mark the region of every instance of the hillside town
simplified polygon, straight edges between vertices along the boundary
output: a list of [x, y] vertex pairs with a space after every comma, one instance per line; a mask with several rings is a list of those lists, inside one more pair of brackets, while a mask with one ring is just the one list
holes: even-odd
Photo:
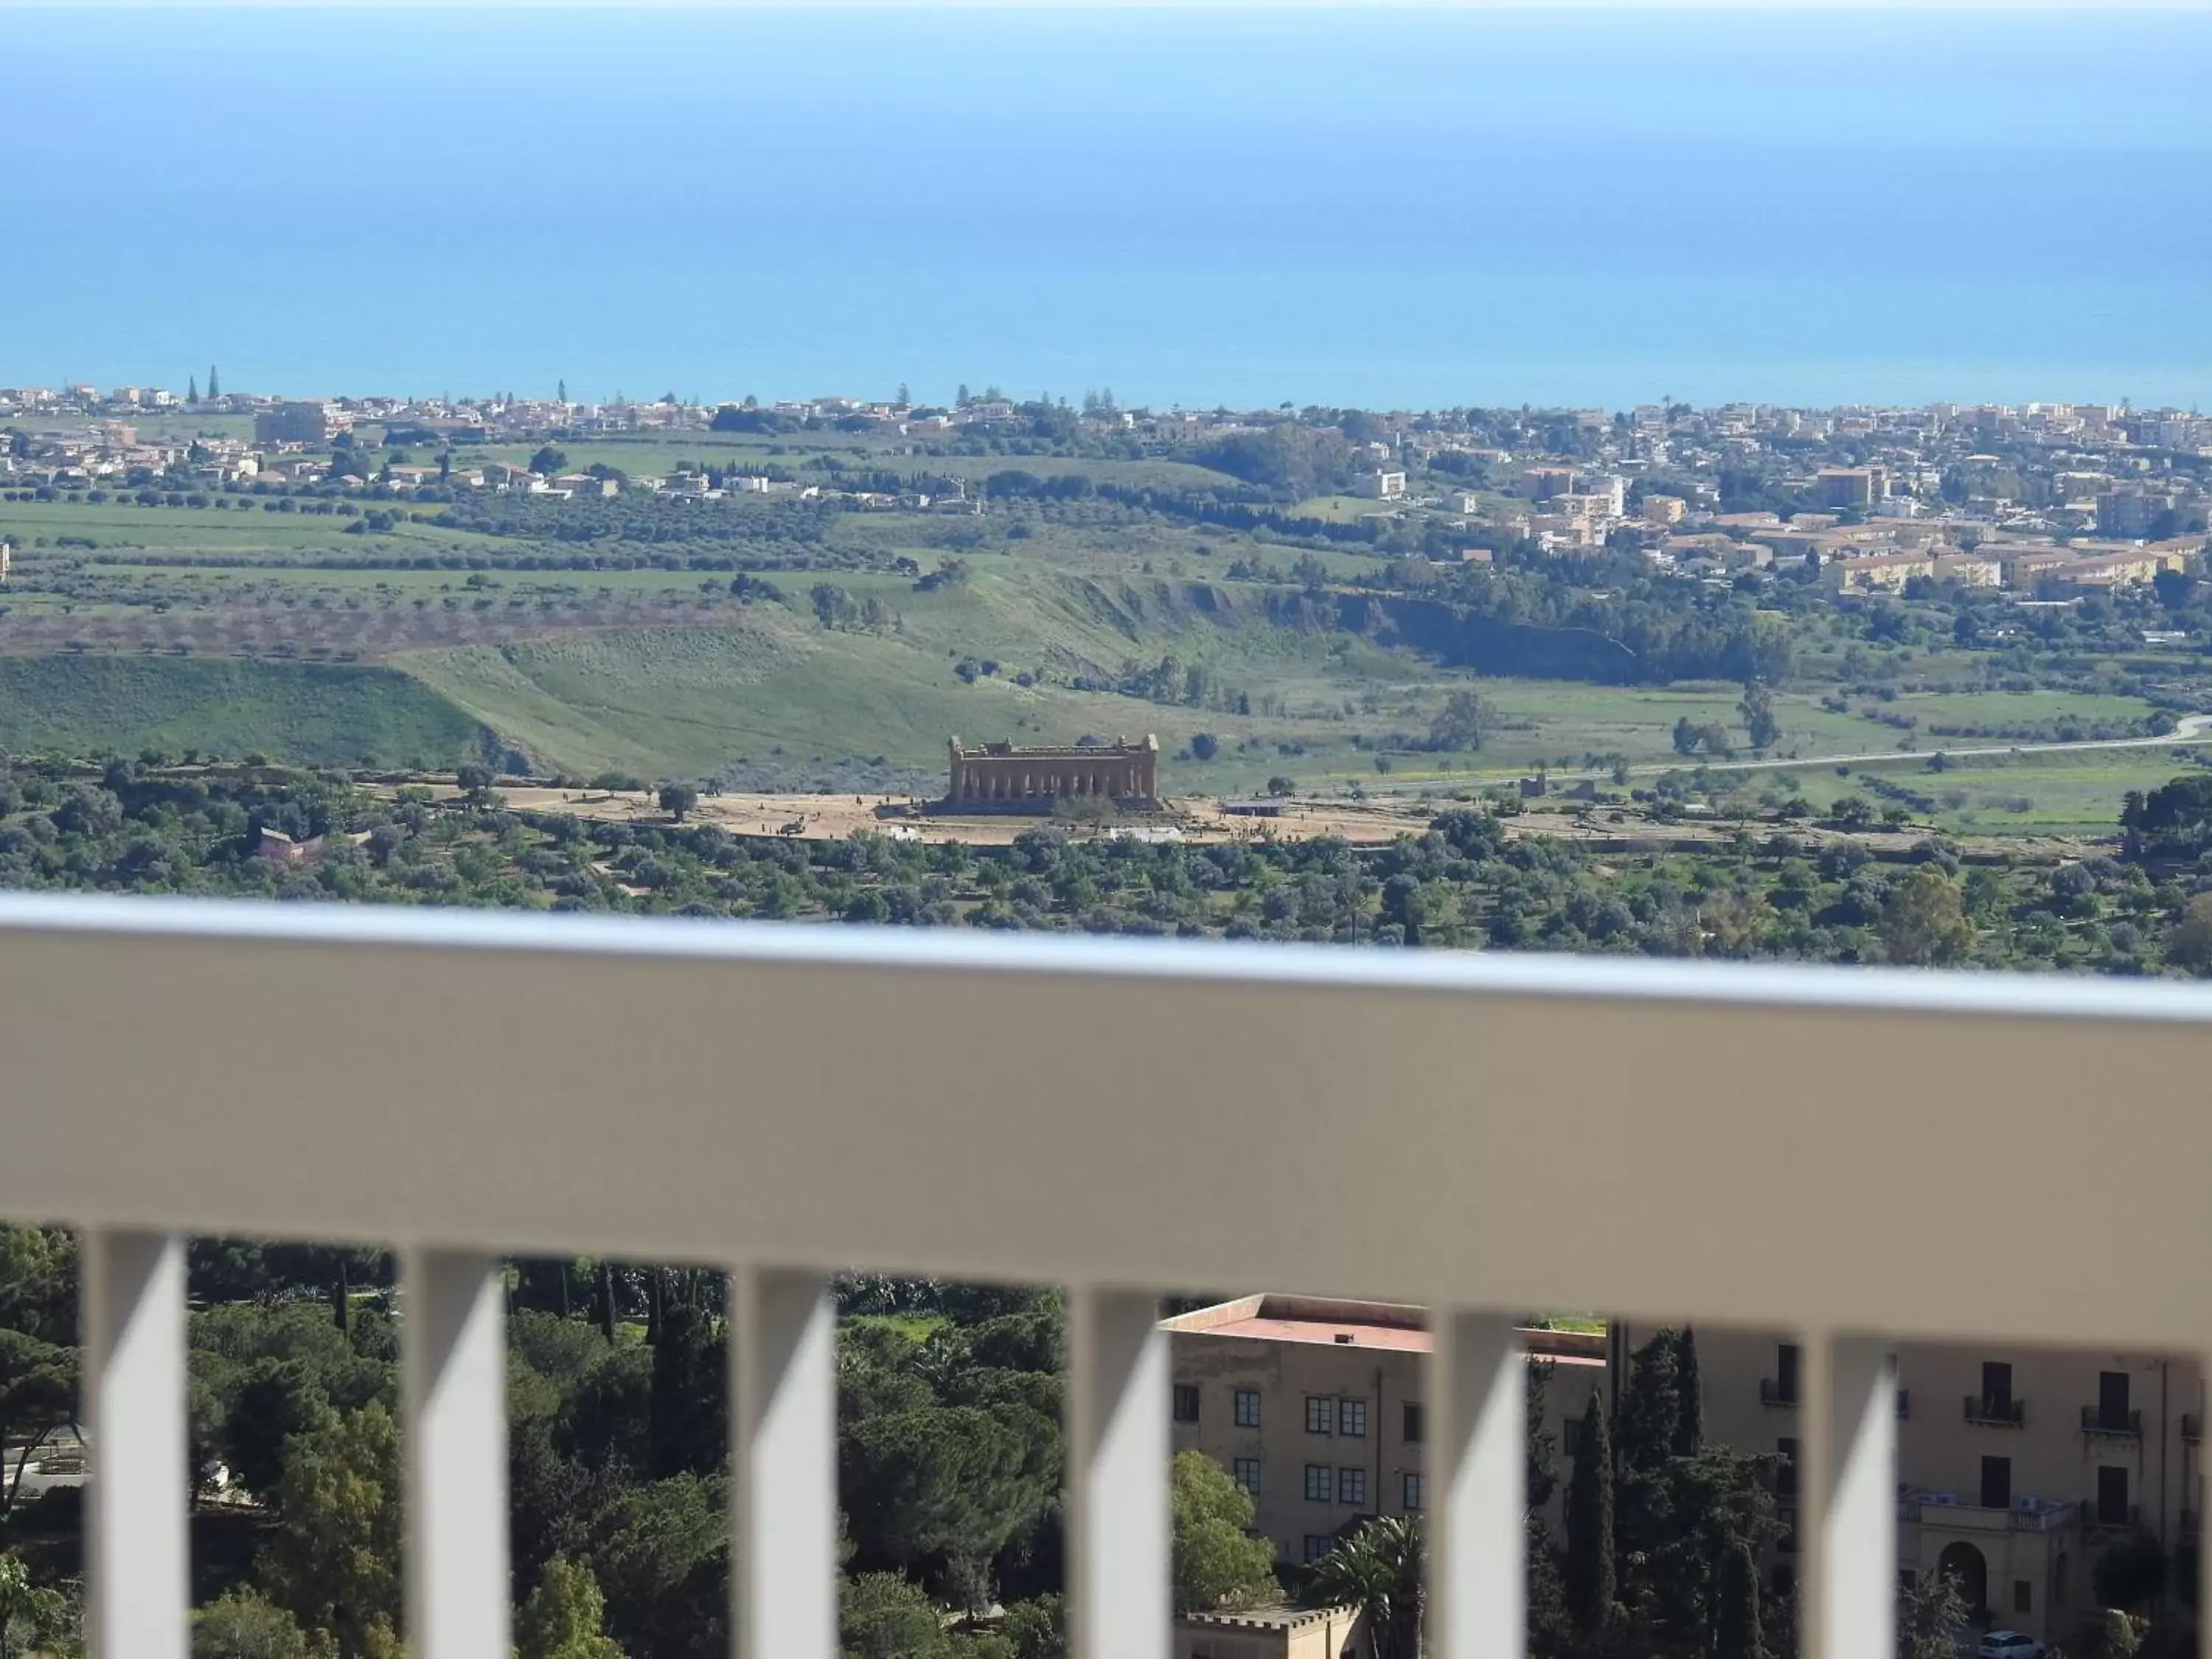
[[[989, 495], [961, 474], [933, 475], [932, 457], [1005, 454], [1011, 466], [1050, 471], [1029, 456], [1196, 462], [1219, 469], [1233, 447], [1290, 433], [1335, 446], [1311, 483], [1275, 491], [1278, 516], [1315, 514], [1382, 543], [1416, 534], [1431, 563], [1484, 566], [1502, 550], [1636, 551], [1656, 570], [1725, 581], [1746, 572], [1815, 568], [1833, 594], [1901, 593], [1917, 583], [1999, 590], [2027, 601], [2062, 601], [2186, 569], [2203, 550], [2212, 493], [2212, 420], [2182, 410], [2043, 403], [1804, 410], [1741, 403], [1701, 410], [1668, 401], [1620, 411], [1128, 410], [1094, 391], [1079, 405], [967, 390], [949, 405], [833, 397], [799, 401], [587, 403], [555, 397], [282, 398], [223, 392], [212, 368], [207, 388], [0, 387], [0, 495], [220, 507], [285, 494], [447, 501], [478, 490], [569, 501], [639, 493], [700, 501], [781, 494], [843, 507], [982, 514]], [[702, 441], [714, 433], [799, 453], [814, 434], [865, 441], [872, 461], [903, 470], [908, 488], [809, 475], [759, 455], [713, 465], [705, 449], [664, 471], [568, 467], [555, 442]]]

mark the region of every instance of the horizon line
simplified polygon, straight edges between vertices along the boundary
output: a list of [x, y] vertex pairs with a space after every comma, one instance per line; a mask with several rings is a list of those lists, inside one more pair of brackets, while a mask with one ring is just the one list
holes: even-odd
[[2212, 14], [2212, 0], [464, 0], [457, 5], [447, 0], [0, 0], [0, 12], [250, 11], [307, 14], [380, 11], [479, 12], [564, 11], [605, 13], [998, 12], [1013, 13], [1121, 11], [1261, 14], [1286, 12], [1586, 13], [1821, 15], [1839, 13], [2081, 15], [2150, 14]]
[[[1313, 398], [1241, 404], [1221, 398], [1205, 400], [1115, 398], [1112, 407], [1121, 413], [1262, 415], [1320, 410], [1431, 416], [1468, 410], [1619, 414], [1651, 404], [1669, 404], [1697, 413], [1742, 406], [1814, 414], [1848, 409], [1926, 410], [1936, 408], [2098, 407], [2144, 412], [2178, 411], [2201, 417], [2201, 405], [2121, 396], [2012, 396], [1838, 397], [1804, 401], [1771, 396], [1731, 395], [1711, 401], [1662, 393], [1629, 399], [1539, 400], [1359, 403]], [[435, 402], [454, 406], [511, 400], [526, 404], [563, 401], [574, 410], [659, 406], [668, 399], [616, 392], [594, 397], [493, 390], [431, 392], [372, 390], [301, 392], [262, 387], [227, 390], [189, 402], [172, 386], [155, 380], [127, 380], [103, 392], [96, 382], [61, 378], [48, 385], [0, 382], [8, 391], [37, 391], [67, 398], [75, 387], [87, 387], [103, 398], [124, 390], [166, 392], [180, 398], [174, 407], [151, 406], [138, 412], [157, 416], [205, 410], [204, 405], [231, 398], [294, 403]], [[742, 408], [749, 398], [764, 413], [781, 405], [844, 402], [864, 405], [900, 406], [896, 396], [874, 396], [850, 391], [821, 390], [809, 393], [681, 395], [675, 407], [720, 410]], [[1049, 401], [1073, 410], [1082, 406], [1062, 392], [1012, 392], [988, 381], [969, 401], [990, 401], [992, 394], [1019, 409]], [[961, 409], [959, 399], [915, 396], [903, 407]], [[1085, 394], [1113, 392], [1110, 385], [1085, 388]], [[0, 0], [0, 11], [9, 9], [15, 0]]]

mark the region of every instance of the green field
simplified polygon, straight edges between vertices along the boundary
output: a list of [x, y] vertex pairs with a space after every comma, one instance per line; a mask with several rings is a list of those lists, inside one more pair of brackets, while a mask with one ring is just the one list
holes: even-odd
[[88, 657], [0, 657], [0, 750], [19, 753], [88, 754], [152, 745], [173, 753], [191, 749], [235, 758], [254, 751], [315, 764], [450, 764], [486, 754], [490, 736], [481, 725], [415, 678], [387, 668], [215, 659], [122, 659]]
[[[1165, 459], [1123, 459], [1069, 456], [923, 453], [920, 442], [875, 440], [859, 434], [798, 433], [775, 437], [742, 434], [605, 434], [562, 441], [554, 446], [574, 471], [602, 464], [632, 476], [665, 476], [683, 466], [759, 466], [798, 471], [819, 456], [833, 456], [847, 465], [980, 481], [1002, 471], [1024, 471], [1037, 477], [1080, 476], [1096, 483], [1170, 489], [1204, 489], [1228, 483], [1224, 475], [1198, 465]], [[471, 447], [453, 452], [455, 467], [476, 466], [490, 460], [523, 465], [537, 453], [537, 445]]]
[[[1018, 503], [977, 517], [896, 512], [829, 514], [808, 568], [758, 569], [782, 599], [731, 591], [744, 538], [665, 543], [528, 541], [431, 524], [428, 503], [355, 503], [420, 515], [365, 534], [337, 514], [270, 513], [249, 495], [226, 510], [88, 501], [0, 501], [0, 531], [18, 546], [14, 578], [0, 595], [0, 744], [16, 750], [189, 747], [333, 762], [505, 753], [538, 770], [753, 780], [763, 787], [801, 787], [857, 769], [884, 787], [924, 787], [939, 774], [948, 735], [1043, 743], [1157, 732], [1172, 792], [1243, 793], [1282, 775], [1324, 790], [1488, 785], [1533, 772], [1687, 768], [1672, 743], [1678, 720], [1741, 732], [1740, 686], [1724, 682], [1627, 686], [1468, 675], [1326, 625], [1277, 626], [1268, 609], [1305, 581], [1358, 582], [1380, 567], [1363, 547], [1298, 548], [1212, 526], [1190, 527], [1109, 503], [1060, 518]], [[2161, 781], [2173, 763], [2164, 749], [1977, 759], [1929, 774], [1934, 750], [2030, 741], [2055, 731], [2136, 731], [2154, 708], [2122, 664], [2100, 661], [2075, 691], [1998, 690], [1987, 661], [1939, 646], [1864, 648], [1843, 641], [1832, 616], [1803, 623], [1802, 676], [1775, 690], [1778, 758], [1846, 759], [1919, 794], [1945, 826], [1988, 835], [2105, 830], [2124, 789]], [[679, 459], [769, 460], [817, 478], [823, 453], [903, 472], [1079, 471], [1099, 480], [1180, 484], [1219, 478], [1182, 462], [912, 454], [852, 434], [619, 439], [563, 444], [572, 466], [603, 459], [629, 471], [669, 469]], [[1480, 751], [1429, 753], [1423, 741], [1447, 694], [1471, 683], [1489, 710]], [[1791, 775], [1812, 799], [1859, 786], [1809, 767]], [[915, 577], [957, 557], [966, 577], [927, 592]], [[826, 582], [848, 612], [824, 628], [811, 592]], [[1342, 496], [1308, 506], [1347, 515], [1376, 504]], [[1276, 584], [1226, 577], [1237, 562], [1275, 573]], [[1734, 787], [1769, 789], [1780, 775], [1740, 771]]]
[[[1846, 775], [1832, 768], [1809, 769], [1795, 773], [1794, 787], [1821, 810], [1846, 795], [1862, 793], [1882, 805], [1888, 799], [1865, 787], [1868, 778], [1904, 787], [1936, 803], [1932, 813], [1914, 810], [1914, 818], [1952, 833], [1980, 836], [2106, 836], [2116, 834], [2121, 799], [2128, 791], [2153, 788], [2212, 759], [2212, 746], [2191, 744], [2126, 749], [1986, 757], [1932, 769], [1932, 756], [1897, 757], [1853, 764]], [[1753, 794], [1794, 783], [1787, 773], [1748, 771], [1728, 776], [1729, 786]]]

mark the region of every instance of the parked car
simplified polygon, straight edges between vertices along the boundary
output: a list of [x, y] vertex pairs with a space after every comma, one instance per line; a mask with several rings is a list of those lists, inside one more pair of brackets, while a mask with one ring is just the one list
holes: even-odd
[[2043, 1659], [2046, 1650], [2044, 1644], [2026, 1633], [2007, 1629], [1996, 1629], [1982, 1636], [1977, 1650], [1978, 1659]]

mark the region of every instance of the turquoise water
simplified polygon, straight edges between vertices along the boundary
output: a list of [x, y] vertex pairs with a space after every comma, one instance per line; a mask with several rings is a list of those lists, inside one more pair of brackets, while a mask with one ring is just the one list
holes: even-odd
[[0, 136], [0, 383], [182, 383], [215, 361], [233, 390], [550, 392], [561, 379], [577, 398], [951, 394], [958, 383], [1069, 396], [1109, 386], [1125, 401], [1403, 404], [2053, 398], [2193, 404], [2212, 390], [2212, 15], [1280, 12], [210, 13], [0, 10], [9, 117]]

